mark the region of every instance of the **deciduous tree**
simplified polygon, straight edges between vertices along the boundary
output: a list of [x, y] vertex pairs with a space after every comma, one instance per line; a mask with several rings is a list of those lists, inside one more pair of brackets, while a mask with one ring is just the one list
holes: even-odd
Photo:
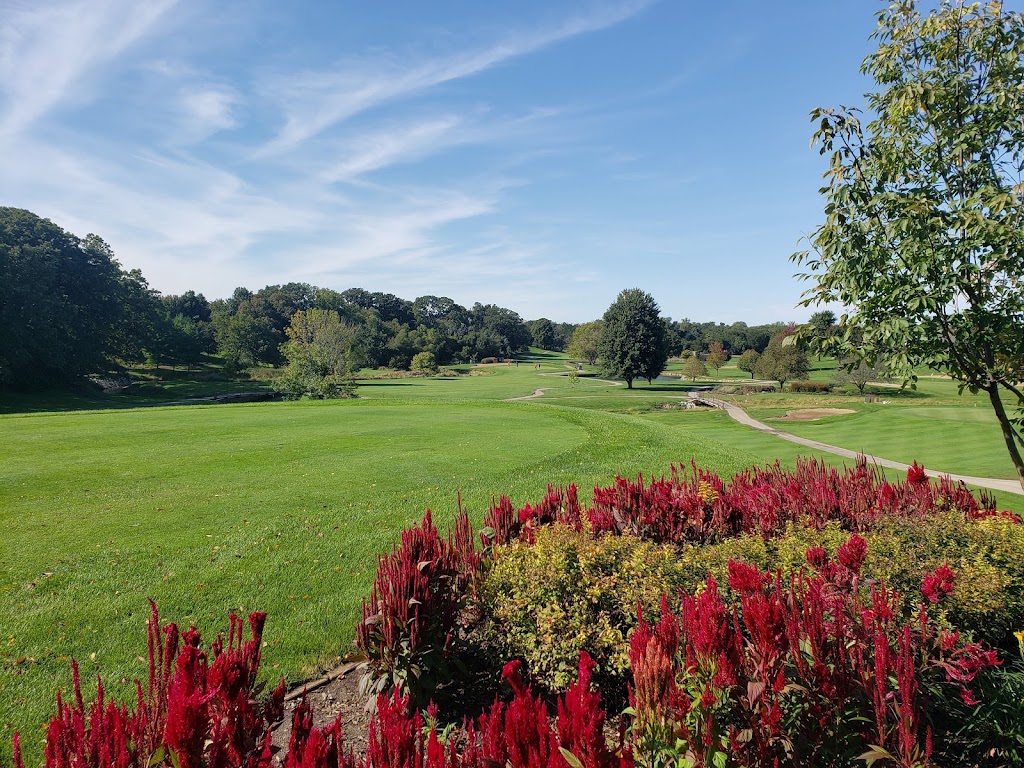
[[410, 370], [425, 373], [435, 373], [439, 370], [434, 355], [430, 351], [421, 351], [414, 355], [411, 362]]
[[218, 351], [224, 358], [229, 367], [249, 367], [264, 362], [270, 362], [278, 358], [277, 349], [280, 342], [280, 335], [269, 318], [258, 314], [250, 309], [248, 299], [240, 304], [237, 312], [233, 314], [214, 314], [214, 328]]
[[546, 350], [555, 350], [557, 346], [557, 338], [554, 325], [551, 320], [545, 318], [541, 318], [536, 320], [530, 321], [526, 324], [531, 334], [533, 346]]
[[605, 371], [610, 375], [624, 379], [631, 390], [634, 378], [643, 378], [650, 382], [663, 371], [668, 358], [667, 328], [660, 314], [660, 308], [651, 295], [638, 289], [629, 289], [621, 292], [605, 313], [603, 319], [604, 327], [599, 348], [599, 352]]
[[820, 361], [823, 351], [827, 349], [828, 342], [835, 333], [837, 320], [835, 313], [830, 310], [822, 310], [812, 314], [807, 324], [811, 337], [811, 342], [818, 355]]
[[714, 368], [717, 373], [723, 364], [728, 361], [729, 357], [721, 341], [712, 341], [709, 345], [709, 350], [706, 359], [707, 364]]
[[22, 389], [35, 389], [67, 383], [84, 374], [103, 370], [109, 365], [109, 358], [132, 349], [132, 340], [126, 338], [126, 331], [136, 320], [132, 298], [144, 297], [146, 286], [139, 273], [123, 273], [109, 246], [95, 234], [79, 238], [51, 222], [23, 209], [0, 207], [0, 384]]
[[737, 360], [737, 369], [750, 373], [753, 378], [756, 365], [760, 357], [760, 353], [752, 349], [748, 349], [741, 354]]
[[682, 370], [683, 375], [695, 382], [698, 377], [707, 377], [707, 368], [697, 355], [693, 354], [687, 360]]
[[275, 387], [287, 397], [329, 398], [351, 396], [354, 390], [349, 359], [356, 336], [356, 329], [342, 322], [337, 312], [331, 310], [311, 309], [297, 311], [285, 332], [289, 340], [282, 345], [282, 351], [289, 363], [286, 373], [278, 381]]
[[834, 383], [842, 385], [853, 384], [862, 396], [865, 392], [866, 386], [872, 381], [877, 381], [886, 374], [885, 366], [877, 362], [871, 363], [862, 358], [858, 359], [854, 358], [841, 361], [841, 366], [833, 376]]
[[596, 364], [599, 354], [601, 337], [604, 325], [602, 320], [597, 320], [579, 325], [572, 333], [567, 350], [570, 357], [577, 360], [582, 360], [591, 365]]
[[885, 361], [891, 372], [914, 381], [916, 366], [925, 365], [955, 377], [965, 389], [986, 392], [1000, 425], [1004, 442], [1024, 488], [1021, 421], [1010, 419], [1003, 396], [1024, 408], [1024, 395], [1019, 384], [1024, 366], [1024, 173], [1024, 22], [1020, 13], [1005, 11], [999, 1], [973, 4], [943, 0], [926, 12], [914, 0], [899, 0], [881, 13], [875, 36], [879, 48], [865, 59], [861, 70], [878, 85], [867, 97], [867, 125], [855, 109], [815, 109], [811, 118], [818, 126], [814, 138], [831, 161], [825, 184], [825, 221], [810, 238], [811, 251], [794, 254], [794, 260], [809, 267], [814, 286], [805, 295], [805, 305], [834, 301], [850, 308], [845, 333], [859, 332], [869, 356]]
[[809, 371], [809, 361], [806, 353], [796, 341], [794, 336], [786, 335], [784, 330], [772, 341], [761, 355], [754, 368], [754, 372], [758, 378], [779, 381], [780, 387], [784, 387], [787, 381], [795, 379], [806, 379]]

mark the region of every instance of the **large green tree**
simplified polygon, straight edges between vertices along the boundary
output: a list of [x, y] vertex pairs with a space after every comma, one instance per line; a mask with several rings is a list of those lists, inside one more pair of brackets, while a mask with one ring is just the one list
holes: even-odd
[[707, 368], [698, 355], [692, 354], [686, 361], [683, 367], [682, 372], [683, 376], [690, 379], [695, 382], [697, 378], [706, 377], [708, 373]]
[[621, 292], [603, 316], [603, 329], [599, 349], [599, 355], [605, 372], [612, 376], [624, 379], [631, 390], [635, 378], [642, 378], [650, 382], [663, 371], [668, 358], [668, 343], [666, 323], [660, 316], [660, 308], [651, 295], [639, 289], [628, 289]]
[[554, 324], [548, 318], [541, 318], [536, 320], [528, 321], [526, 325], [531, 334], [533, 347], [534, 346], [544, 350], [558, 350], [558, 340]]
[[784, 387], [786, 382], [795, 379], [806, 379], [809, 371], [809, 361], [806, 353], [794, 343], [789, 344], [777, 343], [772, 341], [758, 359], [753, 372], [758, 378], [779, 381], [780, 387]]
[[86, 373], [106, 370], [112, 357], [132, 346], [125, 336], [126, 325], [137, 319], [126, 307], [129, 299], [146, 293], [145, 281], [135, 273], [123, 273], [108, 245], [95, 235], [79, 238], [51, 222], [23, 209], [0, 207], [0, 384], [20, 389], [35, 389], [67, 383]]
[[833, 310], [822, 310], [813, 313], [809, 319], [804, 333], [810, 335], [810, 343], [816, 351], [820, 360], [823, 352], [827, 350], [830, 339], [835, 334], [837, 318]]
[[751, 374], [753, 379], [755, 369], [760, 357], [760, 353], [752, 349], [747, 349], [739, 357], [737, 361], [737, 368]]
[[213, 316], [213, 324], [218, 351], [224, 358], [226, 363], [230, 368], [249, 367], [265, 362], [274, 362], [279, 358], [278, 349], [281, 337], [272, 320], [253, 307], [250, 299], [244, 299], [238, 306], [237, 311], [233, 314], [215, 312]]
[[999, 2], [969, 5], [945, 0], [925, 11], [917, 1], [895, 2], [878, 16], [878, 49], [864, 60], [861, 70], [878, 85], [867, 97], [867, 124], [855, 109], [816, 109], [811, 118], [819, 125], [814, 136], [830, 159], [825, 188], [825, 221], [810, 238], [811, 251], [795, 254], [794, 260], [809, 267], [814, 286], [805, 295], [805, 303], [838, 302], [850, 309], [843, 325], [846, 341], [858, 336], [869, 359], [883, 360], [891, 372], [913, 381], [915, 366], [926, 365], [957, 378], [964, 388], [987, 393], [1023, 488], [1024, 478], [1022, 421], [1010, 419], [1005, 401], [1024, 407], [1020, 382], [1024, 365], [1024, 178], [1024, 22], [1020, 13], [1005, 11]]

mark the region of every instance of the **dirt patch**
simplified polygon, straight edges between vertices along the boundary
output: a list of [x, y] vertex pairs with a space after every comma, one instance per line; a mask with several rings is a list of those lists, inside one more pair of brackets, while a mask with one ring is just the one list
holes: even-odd
[[856, 412], [855, 410], [842, 408], [811, 408], [788, 411], [785, 416], [772, 418], [771, 421], [813, 421], [830, 416], [850, 414]]
[[[321, 727], [333, 723], [340, 711], [342, 715], [342, 732], [346, 748], [360, 755], [366, 752], [370, 715], [366, 710], [366, 698], [359, 693], [360, 670], [350, 666], [342, 674], [323, 685], [307, 692], [306, 699], [312, 707], [315, 727]], [[296, 691], [300, 695], [286, 702], [284, 721], [273, 733], [274, 763], [282, 766], [291, 735], [292, 713], [301, 700], [301, 688]]]
[[[366, 709], [367, 699], [358, 689], [363, 670], [358, 663], [350, 662], [330, 672], [326, 676], [297, 687], [286, 695], [284, 719], [274, 731], [272, 738], [273, 760], [276, 768], [283, 767], [291, 736], [293, 713], [302, 700], [303, 692], [312, 709], [314, 727], [330, 726], [341, 713], [344, 749], [358, 756], [364, 755], [367, 749], [369, 725], [373, 715]], [[470, 663], [465, 679], [436, 692], [442, 722], [461, 723], [466, 719], [475, 721], [490, 705], [498, 693], [500, 682], [483, 655]]]

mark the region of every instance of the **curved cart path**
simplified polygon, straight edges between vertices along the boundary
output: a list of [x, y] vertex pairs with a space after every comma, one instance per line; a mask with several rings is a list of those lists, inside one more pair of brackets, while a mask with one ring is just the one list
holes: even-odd
[[[519, 401], [536, 399], [542, 397], [547, 390], [544, 388], [538, 388], [532, 394], [524, 396], [511, 398], [507, 398], [507, 401]], [[615, 386], [621, 386], [622, 382], [587, 377], [586, 380], [589, 381], [598, 382]], [[567, 377], [566, 373], [541, 373], [540, 376], [548, 376]]]
[[[712, 398], [700, 396], [701, 400], [723, 409], [736, 421], [747, 426], [803, 446], [845, 457], [855, 459], [861, 455], [865, 455], [866, 459], [881, 466], [904, 471], [910, 468], [910, 465], [870, 455], [860, 453], [795, 435], [779, 430], [753, 418], [740, 408], [730, 403]], [[932, 477], [948, 476], [955, 481], [962, 481], [968, 484], [1008, 493], [1024, 494], [1024, 490], [1016, 480], [975, 477], [925, 469], [926, 474]]]

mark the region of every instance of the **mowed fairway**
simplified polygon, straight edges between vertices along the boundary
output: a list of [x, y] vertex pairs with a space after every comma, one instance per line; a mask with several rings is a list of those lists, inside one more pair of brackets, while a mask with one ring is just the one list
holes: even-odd
[[378, 554], [388, 550], [401, 528], [419, 519], [429, 506], [443, 524], [453, 516], [458, 491], [477, 522], [493, 496], [508, 493], [516, 504], [538, 499], [548, 483], [578, 482], [584, 491], [621, 473], [665, 473], [670, 462], [696, 461], [729, 473], [759, 458], [635, 417], [539, 404], [440, 400], [439, 390], [473, 382], [467, 380], [431, 382], [432, 398], [388, 401], [375, 399], [370, 385], [361, 401], [156, 408], [0, 417], [0, 507], [4, 534], [0, 594], [0, 719], [5, 753], [14, 727], [31, 741], [51, 710], [55, 689], [70, 685], [69, 657], [78, 658], [87, 681], [100, 671], [119, 695], [132, 678], [144, 675], [146, 598], [155, 599], [164, 617], [211, 633], [225, 626], [228, 610], [269, 612], [264, 665], [267, 676], [303, 680], [349, 650], [360, 599], [369, 590]]

